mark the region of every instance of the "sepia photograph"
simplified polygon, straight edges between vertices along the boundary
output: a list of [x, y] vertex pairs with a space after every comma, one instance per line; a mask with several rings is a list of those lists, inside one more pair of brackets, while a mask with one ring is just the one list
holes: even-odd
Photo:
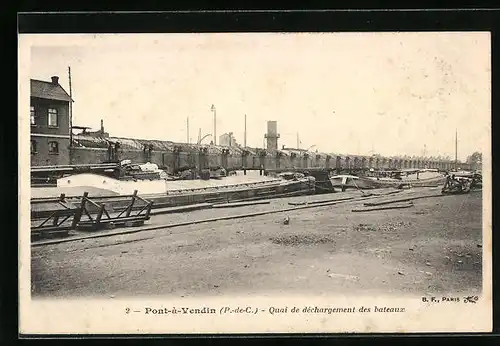
[[27, 333], [37, 333], [366, 332], [489, 331], [491, 327], [491, 57], [489, 32], [356, 32], [348, 33], [55, 34], [19, 35], [19, 97], [20, 219], [20, 328]]

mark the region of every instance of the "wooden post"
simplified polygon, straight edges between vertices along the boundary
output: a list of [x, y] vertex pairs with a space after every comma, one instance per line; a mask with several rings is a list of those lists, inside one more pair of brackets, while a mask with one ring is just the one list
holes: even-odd
[[149, 219], [150, 215], [150, 212], [152, 208], [153, 202], [149, 202], [148, 206], [146, 210], [145, 217], [147, 219]]
[[102, 218], [103, 213], [105, 208], [105, 204], [103, 202], [100, 206], [98, 213], [95, 220], [95, 228], [98, 228], [100, 226], [100, 222]]
[[137, 197], [138, 190], [134, 190], [134, 193], [133, 193], [131, 202], [127, 208], [126, 215], [126, 217], [129, 217], [132, 210], [134, 204]]
[[73, 228], [74, 230], [80, 221], [85, 207], [87, 196], [88, 198], [88, 192], [84, 192], [80, 205], [80, 207], [76, 212], [73, 219], [72, 226], [72, 230]]

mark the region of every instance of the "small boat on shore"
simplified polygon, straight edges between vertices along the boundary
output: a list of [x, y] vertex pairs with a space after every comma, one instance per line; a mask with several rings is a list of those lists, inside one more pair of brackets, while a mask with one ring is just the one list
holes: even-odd
[[343, 192], [347, 189], [371, 189], [375, 188], [375, 184], [371, 180], [352, 175], [344, 174], [339, 175], [335, 175], [330, 178], [330, 180], [334, 189], [341, 189]]
[[400, 188], [404, 186], [417, 187], [423, 187], [436, 186], [440, 185], [444, 183], [446, 179], [444, 175], [434, 177], [419, 179], [404, 179], [398, 180], [387, 178], [379, 178], [381, 179], [373, 178], [364, 178], [372, 183], [375, 188], [382, 188], [387, 187]]
[[421, 170], [406, 171], [408, 172], [401, 171], [383, 172], [381, 175], [380, 172], [376, 173], [372, 171], [370, 176], [338, 175], [332, 176], [330, 179], [334, 188], [338, 188], [343, 191], [347, 189], [363, 189], [386, 188], [401, 188], [406, 186], [417, 187], [437, 186], [443, 184], [446, 179], [445, 175], [437, 171]]

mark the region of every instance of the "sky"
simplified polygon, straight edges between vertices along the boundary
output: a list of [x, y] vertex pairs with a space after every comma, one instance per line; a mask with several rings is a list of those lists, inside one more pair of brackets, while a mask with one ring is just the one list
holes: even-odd
[[67, 66], [71, 66], [73, 99], [73, 124], [98, 129], [103, 118], [106, 131], [112, 136], [181, 141], [187, 141], [186, 121], [189, 116], [190, 137], [195, 143], [200, 127], [202, 135], [213, 134], [213, 115], [211, 105], [215, 105], [217, 117], [217, 136], [232, 131], [240, 144], [244, 141], [244, 115], [247, 114], [247, 146], [262, 147], [268, 120], [278, 121], [279, 146], [296, 147], [298, 133], [301, 148], [312, 147], [320, 151], [345, 154], [422, 155], [425, 146], [427, 156], [455, 156], [455, 129], [459, 140], [458, 156], [460, 160], [487, 145], [491, 130], [491, 94], [490, 35], [484, 32], [444, 33], [271, 33], [75, 35], [39, 35], [28, 37], [31, 47], [29, 78], [49, 81], [51, 76], [59, 75], [61, 85], [69, 91]]

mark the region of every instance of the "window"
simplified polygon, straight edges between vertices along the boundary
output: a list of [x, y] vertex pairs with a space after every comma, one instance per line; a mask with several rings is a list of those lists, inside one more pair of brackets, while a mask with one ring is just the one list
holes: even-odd
[[36, 125], [36, 117], [35, 108], [36, 107], [32, 106], [30, 108], [30, 124], [33, 125], [31, 126]]
[[51, 127], [58, 127], [58, 117], [57, 110], [53, 108], [49, 108], [48, 111], [48, 126]]
[[50, 141], [52, 142], [49, 142], [49, 154], [57, 154], [59, 153], [58, 148], [58, 142], [54, 141]]
[[31, 140], [31, 154], [36, 154], [37, 152], [37, 142], [35, 140]]

